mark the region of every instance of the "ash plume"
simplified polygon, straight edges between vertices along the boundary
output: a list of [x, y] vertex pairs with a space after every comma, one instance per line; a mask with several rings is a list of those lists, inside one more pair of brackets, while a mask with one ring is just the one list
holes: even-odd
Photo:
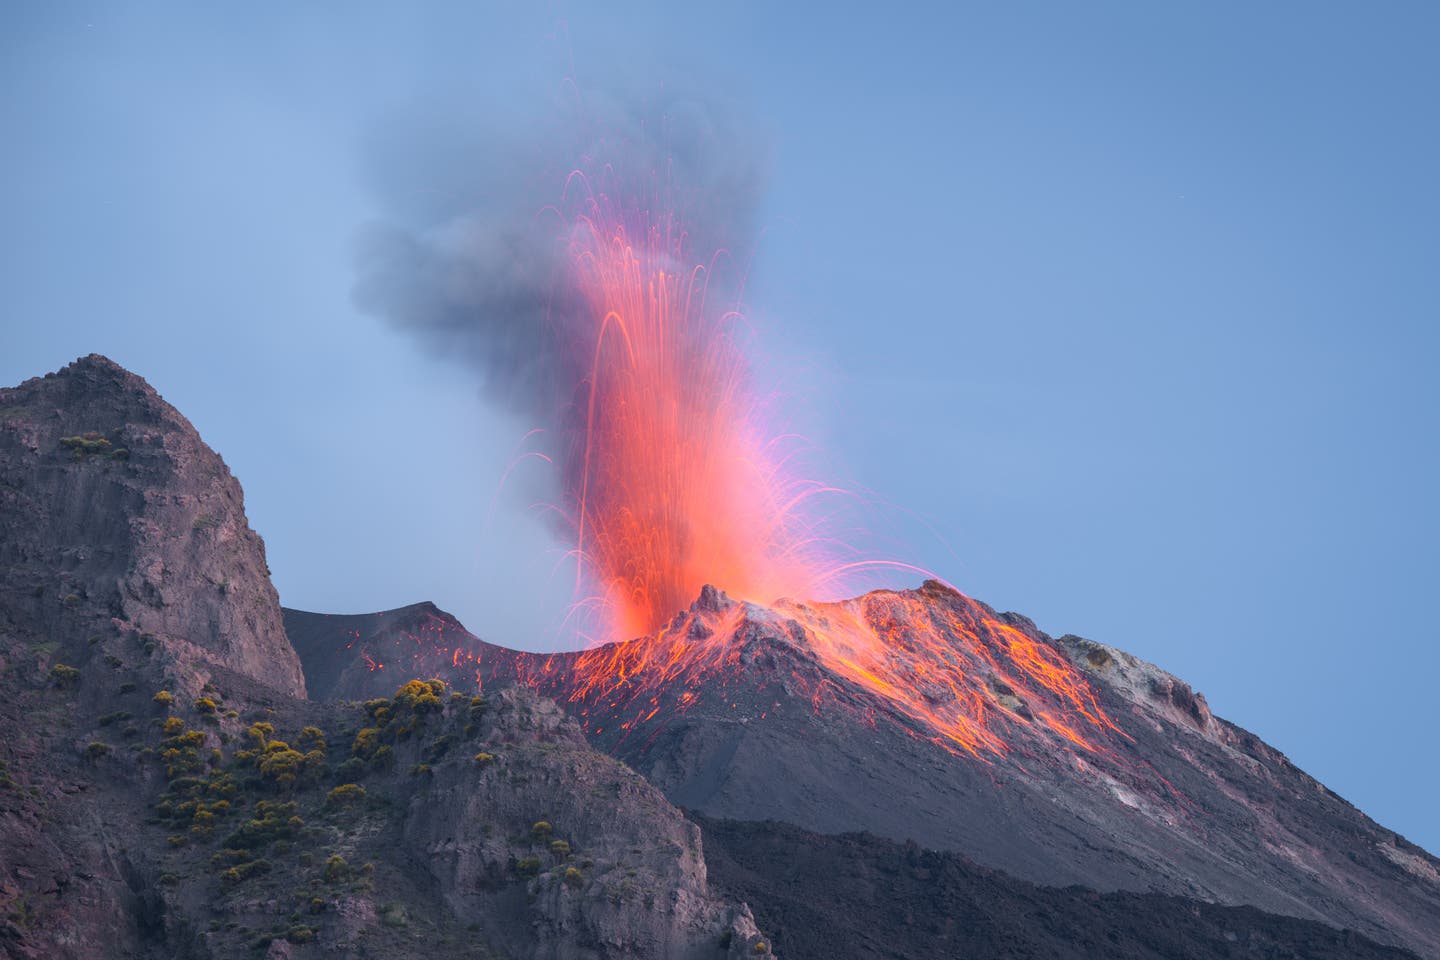
[[[712, 101], [673, 92], [657, 97], [585, 91], [563, 106], [537, 109], [508, 121], [473, 122], [462, 116], [411, 116], [389, 123], [373, 147], [379, 215], [363, 232], [357, 249], [355, 299], [361, 309], [416, 337], [427, 350], [471, 367], [489, 400], [538, 425], [562, 421], [585, 371], [576, 368], [580, 295], [566, 282], [568, 212], [583, 208], [591, 195], [630, 205], [664, 206], [678, 214], [686, 232], [687, 269], [728, 252], [731, 262], [708, 279], [711, 297], [735, 299], [744, 259], [753, 245], [752, 225], [765, 179], [765, 150], [732, 110]], [[537, 126], [532, 117], [549, 114], [553, 119]]]

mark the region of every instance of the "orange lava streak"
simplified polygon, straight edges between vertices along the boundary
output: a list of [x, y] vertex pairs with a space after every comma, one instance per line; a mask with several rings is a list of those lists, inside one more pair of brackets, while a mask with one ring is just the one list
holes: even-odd
[[709, 270], [686, 263], [682, 238], [671, 219], [620, 214], [604, 197], [592, 199], [588, 212], [574, 219], [571, 240], [574, 285], [593, 320], [590, 343], [576, 346], [589, 352], [589, 371], [576, 406], [584, 410], [571, 478], [572, 514], [582, 581], [591, 592], [581, 603], [598, 608], [613, 638], [651, 633], [690, 602], [705, 582], [720, 581], [749, 596], [812, 595], [821, 578], [808, 555], [811, 541], [800, 511], [818, 485], [785, 476], [783, 443], [765, 435], [737, 332], [738, 316], [707, 306]]
[[[690, 259], [684, 232], [660, 202], [622, 203], [605, 194], [587, 193], [580, 211], [569, 214], [568, 314], [557, 328], [576, 384], [562, 431], [568, 446], [560, 457], [577, 564], [577, 609], [596, 614], [607, 637], [622, 640], [535, 667], [527, 679], [626, 735], [697, 706], [776, 642], [793, 648], [798, 666], [764, 682], [784, 684], [818, 709], [844, 703], [872, 725], [888, 714], [913, 734], [977, 759], [1007, 755], [1022, 740], [1040, 737], [1088, 752], [1102, 751], [1101, 738], [1119, 729], [1103, 712], [1086, 680], [1059, 651], [985, 612], [984, 608], [935, 583], [917, 592], [877, 591], [840, 604], [775, 601], [777, 597], [814, 597], [856, 570], [885, 562], [844, 562], [813, 516], [815, 499], [835, 491], [821, 482], [791, 475], [793, 437], [768, 427], [746, 363], [738, 314], [711, 305], [711, 269]], [[712, 592], [681, 616], [707, 582], [769, 607], [730, 603]], [[736, 711], [747, 697], [738, 693], [718, 705]]]

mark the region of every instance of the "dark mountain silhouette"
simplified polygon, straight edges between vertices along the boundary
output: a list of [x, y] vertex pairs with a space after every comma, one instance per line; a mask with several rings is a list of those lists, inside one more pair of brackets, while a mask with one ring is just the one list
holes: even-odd
[[1108, 960], [1240, 958], [1266, 957], [1275, 960], [1353, 960], [1413, 957], [1404, 949], [1381, 946], [1353, 932], [1263, 912], [1252, 907], [1224, 906], [1183, 897], [1127, 892], [1099, 893], [1079, 887], [1057, 888], [1032, 884], [978, 866], [959, 854], [932, 851], [863, 834], [823, 836], [787, 824], [701, 819], [711, 880], [719, 889], [754, 904], [758, 921], [773, 935], [775, 951], [791, 960], [827, 960], [850, 957], [941, 960], [957, 957], [1003, 957], [1007, 960]]

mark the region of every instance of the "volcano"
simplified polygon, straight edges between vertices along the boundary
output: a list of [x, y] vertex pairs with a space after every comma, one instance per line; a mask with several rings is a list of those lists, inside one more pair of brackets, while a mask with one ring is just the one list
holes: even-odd
[[[1177, 677], [1122, 651], [1076, 636], [1049, 637], [1024, 616], [1001, 612], [931, 580], [915, 591], [876, 591], [843, 603], [757, 605], [732, 599], [711, 586], [656, 635], [570, 654], [539, 655], [487, 644], [430, 603], [379, 614], [340, 617], [286, 610], [285, 622], [315, 696], [358, 698], [381, 694], [402, 675], [435, 676], [483, 691], [520, 684], [555, 699], [580, 723], [591, 743], [640, 772], [678, 806], [724, 821], [777, 821], [829, 836], [857, 832], [962, 855], [982, 866], [1037, 884], [1177, 895], [1203, 902], [1246, 906], [1360, 931], [1377, 940], [1440, 956], [1440, 860], [1371, 820], [1254, 735], [1213, 715], [1202, 696]], [[874, 645], [848, 641], [857, 632], [886, 641], [877, 661]]]
[[1178, 680], [1121, 652], [1073, 637], [1055, 638], [936, 582], [836, 603], [745, 603], [707, 586], [688, 608], [642, 638], [549, 657], [486, 644], [432, 603], [349, 617], [282, 610], [237, 480], [192, 426], [144, 381], [100, 356], [0, 392], [0, 856], [0, 956], [35, 959], [377, 956], [736, 960], [774, 955], [800, 960], [983, 958], [1197, 960], [1252, 956], [1314, 960], [1390, 960], [1439, 955], [1440, 862], [1369, 820], [1252, 736], [1211, 716], [1202, 699]]

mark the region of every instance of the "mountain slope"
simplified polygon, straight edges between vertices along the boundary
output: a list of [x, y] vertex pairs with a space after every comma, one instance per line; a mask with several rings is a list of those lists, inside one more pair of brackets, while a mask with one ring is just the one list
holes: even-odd
[[824, 836], [780, 823], [701, 820], [711, 877], [720, 888], [755, 905], [759, 921], [773, 934], [775, 950], [791, 960], [947, 960], [954, 957], [1003, 957], [1008, 960], [1198, 960], [1265, 957], [1274, 960], [1398, 960], [1415, 955], [1324, 924], [1270, 914], [1251, 907], [1221, 906], [1173, 896], [1037, 886], [975, 865], [959, 854], [928, 851], [863, 834]]
[[[1075, 637], [1049, 638], [1022, 617], [998, 613], [937, 583], [915, 591], [882, 591], [842, 604], [753, 606], [709, 590], [660, 635], [577, 654], [525, 655], [483, 643], [438, 610], [425, 611], [426, 630], [389, 634], [376, 614], [354, 648], [326, 635], [317, 617], [287, 610], [287, 623], [304, 623], [312, 639], [305, 663], [366, 655], [465, 684], [522, 683], [554, 697], [580, 720], [592, 741], [641, 772], [674, 802], [712, 817], [749, 821], [780, 820], [822, 833], [861, 831], [962, 854], [1031, 882], [1109, 890], [1154, 891], [1313, 919], [1440, 957], [1440, 861], [1367, 818], [1250, 733], [1212, 716], [1203, 698], [1177, 679], [1122, 652]], [[885, 641], [878, 656], [858, 645], [837, 670], [835, 625], [859, 625]], [[350, 696], [388, 667], [349, 674]]]
[[239, 485], [188, 423], [139, 378], [94, 355], [51, 375], [0, 392], [0, 728], [0, 955], [13, 958], [220, 958], [354, 956], [500, 957], [557, 960], [678, 957], [694, 960], [764, 956], [769, 952], [746, 907], [715, 896], [708, 885], [699, 832], [660, 792], [620, 762], [589, 747], [577, 725], [548, 700], [521, 688], [481, 699], [391, 675], [385, 694], [364, 704], [307, 700], [298, 658], [287, 641], [259, 539], [247, 526]]

